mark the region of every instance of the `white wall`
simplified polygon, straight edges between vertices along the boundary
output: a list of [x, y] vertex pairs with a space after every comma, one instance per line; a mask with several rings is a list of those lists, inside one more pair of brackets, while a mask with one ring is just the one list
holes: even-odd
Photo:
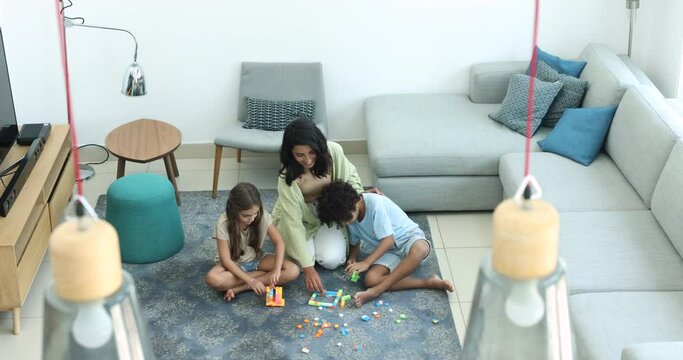
[[635, 24], [632, 57], [635, 62], [642, 68], [657, 87], [667, 97], [675, 97], [678, 89], [683, 53], [683, 7], [683, 0], [642, 0], [637, 11], [637, 19]]
[[[123, 33], [76, 28], [67, 29], [68, 51], [75, 118], [79, 135], [79, 143], [102, 143], [106, 134], [120, 124], [142, 117], [155, 118], [172, 123], [182, 131], [185, 143], [210, 143], [222, 124], [233, 119], [236, 113], [240, 61], [322, 61], [324, 70], [330, 138], [340, 140], [365, 139], [362, 101], [369, 96], [388, 93], [467, 92], [469, 65], [480, 61], [522, 60], [531, 56], [532, 0], [278, 0], [220, 1], [138, 0], [98, 1], [74, 0], [74, 6], [65, 12], [70, 16], [83, 16], [89, 24], [127, 28], [140, 42], [139, 63], [145, 68], [149, 94], [139, 98], [128, 98], [119, 94], [122, 71], [132, 61], [133, 41]], [[65, 122], [64, 90], [58, 52], [55, 0], [0, 0], [0, 24], [3, 28], [19, 122]], [[564, 57], [576, 57], [587, 42], [602, 42], [621, 53], [627, 52], [628, 17], [623, 0], [546, 0], [542, 2], [539, 43], [543, 49]]]

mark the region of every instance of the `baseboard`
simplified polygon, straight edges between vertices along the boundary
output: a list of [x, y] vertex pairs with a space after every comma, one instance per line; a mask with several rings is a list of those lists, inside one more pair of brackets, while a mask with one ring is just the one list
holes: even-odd
[[[213, 158], [215, 154], [215, 145], [212, 143], [193, 143], [191, 144], [181, 144], [174, 154], [177, 159], [209, 158]], [[367, 144], [366, 140], [334, 140], [343, 147], [346, 154], [367, 154]], [[87, 147], [79, 150], [80, 158], [80, 163], [91, 162], [98, 162], [104, 160], [106, 156], [102, 149], [95, 147]], [[242, 151], [242, 157], [265, 157], [274, 156], [277, 154], [271, 153], [261, 153]], [[228, 148], [223, 148], [222, 155], [223, 158], [235, 158], [237, 153], [236, 149]]]

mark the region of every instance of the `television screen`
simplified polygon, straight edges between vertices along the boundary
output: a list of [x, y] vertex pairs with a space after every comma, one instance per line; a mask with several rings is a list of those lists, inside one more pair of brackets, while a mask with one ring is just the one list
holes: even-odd
[[[14, 143], [18, 130], [9, 76], [2, 35], [2, 30], [0, 27], [0, 164], [4, 157]], [[0, 166], [0, 171], [4, 170]]]

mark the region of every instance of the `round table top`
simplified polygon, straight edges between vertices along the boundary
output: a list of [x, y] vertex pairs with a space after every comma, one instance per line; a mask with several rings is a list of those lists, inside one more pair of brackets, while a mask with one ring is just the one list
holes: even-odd
[[120, 158], [130, 161], [144, 163], [152, 161], [163, 157], [172, 152], [179, 147], [182, 139], [182, 133], [175, 127], [167, 123], [161, 121], [149, 119], [139, 119], [127, 123], [116, 128], [108, 134], [105, 140], [105, 146], [111, 153]]

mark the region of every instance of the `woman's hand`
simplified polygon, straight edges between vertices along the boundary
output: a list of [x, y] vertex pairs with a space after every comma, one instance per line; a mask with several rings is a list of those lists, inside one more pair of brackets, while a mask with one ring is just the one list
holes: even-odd
[[306, 268], [304, 268], [304, 272], [306, 279], [306, 286], [309, 291], [313, 291], [317, 292], [321, 294], [325, 292], [319, 275], [313, 266]]
[[359, 262], [355, 262], [346, 266], [346, 273], [349, 274], [353, 274], [356, 270], [359, 274], [368, 270], [369, 266], [365, 261], [361, 261]]
[[363, 192], [374, 193], [380, 195], [385, 195], [376, 187], [372, 187], [367, 189]]
[[275, 269], [270, 272], [270, 274], [271, 286], [274, 287], [279, 283], [281, 274], [281, 270], [279, 269]]
[[251, 278], [248, 283], [249, 287], [256, 293], [259, 295], [264, 295], [266, 290], [265, 285], [260, 281], [255, 278]]

